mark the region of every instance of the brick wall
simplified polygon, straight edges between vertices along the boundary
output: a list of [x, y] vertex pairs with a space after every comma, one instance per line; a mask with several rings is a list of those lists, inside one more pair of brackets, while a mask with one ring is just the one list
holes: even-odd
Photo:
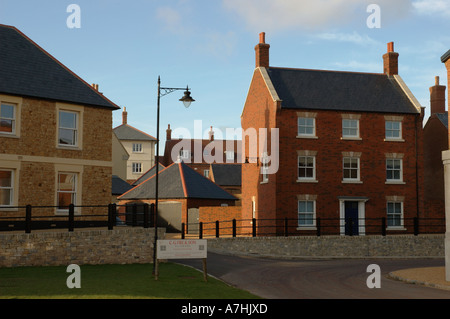
[[204, 206], [199, 208], [199, 222], [203, 222], [204, 226], [203, 236], [204, 235], [212, 236], [215, 235], [215, 222], [218, 221], [220, 222], [220, 235], [232, 235], [232, 220], [235, 219], [237, 220], [236, 226], [238, 235], [243, 234], [247, 234], [251, 233], [251, 221], [243, 220], [242, 217], [241, 206], [218, 206], [208, 207]]

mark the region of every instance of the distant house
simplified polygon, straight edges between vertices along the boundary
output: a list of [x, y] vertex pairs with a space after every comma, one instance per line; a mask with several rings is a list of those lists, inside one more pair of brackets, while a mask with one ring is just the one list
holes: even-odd
[[89, 85], [56, 59], [13, 26], [0, 25], [0, 211], [3, 216], [23, 215], [18, 206], [31, 205], [48, 207], [33, 210], [33, 216], [44, 215], [67, 215], [69, 204], [84, 205], [76, 209], [75, 213], [84, 216], [94, 213], [98, 213], [98, 209], [83, 206], [107, 205], [111, 199], [112, 159], [112, 111], [120, 108], [98, 91], [98, 85]]
[[166, 131], [166, 140], [164, 154], [160, 160], [164, 166], [168, 166], [177, 161], [182, 161], [186, 164], [206, 177], [209, 177], [210, 171], [210, 164], [234, 164], [242, 162], [241, 149], [241, 140], [218, 140], [214, 138], [214, 132], [212, 126], [209, 132], [209, 139], [200, 139], [174, 138], [172, 137], [170, 125]]
[[113, 130], [129, 155], [127, 162], [127, 173], [126, 178], [127, 182], [132, 183], [155, 164], [155, 150], [156, 138], [135, 128], [127, 123], [127, 112], [125, 107], [122, 113], [122, 124], [114, 128]]
[[[398, 73], [398, 53], [394, 51], [393, 43], [389, 43], [387, 52], [383, 56], [382, 73], [352, 72], [275, 67], [269, 65], [269, 45], [265, 41], [265, 35], [261, 32], [259, 44], [255, 47], [256, 64], [241, 118], [242, 130], [267, 128], [269, 142], [272, 128], [278, 130], [279, 162], [272, 166], [270, 155], [260, 149], [255, 156], [250, 151], [248, 143], [243, 146], [246, 163], [242, 164], [242, 214], [244, 219], [258, 218], [272, 224], [280, 234], [284, 232], [285, 218], [290, 221], [289, 230], [292, 234], [311, 234], [317, 230], [319, 218], [322, 233], [362, 235], [381, 232], [385, 217], [387, 234], [413, 233], [413, 217], [423, 217], [423, 140], [422, 131], [423, 109], [401, 78]], [[258, 140], [266, 138], [258, 134]]]
[[436, 76], [435, 85], [430, 88], [430, 115], [423, 129], [424, 147], [424, 201], [425, 205], [424, 216], [430, 218], [445, 218], [445, 202], [444, 179], [444, 166], [442, 160], [442, 152], [448, 149], [449, 142], [448, 137], [448, 113], [446, 110], [446, 100], [445, 96], [446, 86], [439, 84], [439, 77]]
[[[159, 215], [158, 224], [168, 228], [168, 231], [181, 231], [181, 223], [188, 223], [198, 222], [198, 209], [202, 206], [234, 206], [237, 198], [220, 187], [182, 162], [170, 164], [159, 172], [158, 189], [158, 209]], [[129, 205], [135, 203], [146, 203], [150, 204], [155, 202], [156, 174], [152, 174], [149, 178], [144, 180], [139, 184], [127, 192], [118, 197], [120, 205]]]

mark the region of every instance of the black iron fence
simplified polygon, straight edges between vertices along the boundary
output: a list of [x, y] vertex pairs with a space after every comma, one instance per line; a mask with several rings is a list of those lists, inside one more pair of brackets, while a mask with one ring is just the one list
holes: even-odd
[[394, 234], [411, 234], [415, 235], [424, 234], [441, 234], [445, 233], [445, 218], [405, 218], [399, 224], [397, 220], [390, 220], [385, 217], [380, 218], [368, 218], [355, 220], [350, 218], [345, 219], [335, 218], [317, 218], [314, 224], [309, 226], [304, 226], [298, 225], [298, 220], [285, 218], [283, 219], [237, 219], [208, 222], [203, 222], [187, 224], [183, 223], [181, 237], [185, 238], [186, 236], [202, 238], [213, 237], [230, 237], [245, 236], [249, 237], [264, 236], [298, 236], [307, 235], [311, 236], [334, 235], [345, 235], [350, 236], [363, 235], [380, 235], [384, 236]]
[[146, 228], [153, 227], [155, 223], [154, 204], [144, 204], [132, 204], [120, 205], [114, 204], [90, 206], [78, 206], [71, 204], [65, 207], [57, 206], [34, 206], [30, 205], [13, 207], [8, 207], [8, 210], [0, 211], [0, 231], [24, 231], [30, 234], [32, 230], [65, 229], [72, 231], [77, 228], [102, 227], [112, 230], [114, 226], [138, 226]]

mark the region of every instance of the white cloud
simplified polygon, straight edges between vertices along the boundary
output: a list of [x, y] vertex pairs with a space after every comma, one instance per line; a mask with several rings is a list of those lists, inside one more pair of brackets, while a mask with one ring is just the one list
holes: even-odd
[[313, 37], [324, 40], [328, 40], [342, 42], [348, 42], [360, 45], [379, 45], [381, 44], [377, 41], [366, 35], [361, 35], [355, 31], [356, 32], [350, 33], [334, 33], [330, 32], [320, 33], [313, 36]]
[[354, 61], [344, 62], [337, 62], [333, 63], [333, 66], [340, 70], [350, 70], [358, 72], [383, 73], [382, 66], [382, 64], [378, 63], [370, 62], [366, 62], [368, 63], [352, 60]]
[[167, 7], [161, 7], [157, 8], [156, 13], [156, 18], [162, 22], [164, 28], [173, 33], [182, 33], [185, 29], [180, 13], [174, 9], [166, 6]]
[[400, 18], [409, 12], [411, 8], [411, 4], [410, 0], [398, 0], [394, 1], [386, 0], [316, 0], [312, 1], [300, 0], [223, 0], [224, 7], [235, 12], [240, 16], [250, 29], [258, 31], [263, 30], [277, 31], [289, 29], [318, 30], [328, 27], [334, 27], [347, 25], [353, 23], [359, 24], [363, 27], [366, 27], [366, 20], [369, 15], [366, 10], [368, 5], [375, 2], [380, 6], [382, 20], [382, 24]]
[[448, 17], [450, 17], [450, 1], [446, 0], [418, 0], [412, 3], [416, 13], [426, 15], [434, 15], [439, 14]]

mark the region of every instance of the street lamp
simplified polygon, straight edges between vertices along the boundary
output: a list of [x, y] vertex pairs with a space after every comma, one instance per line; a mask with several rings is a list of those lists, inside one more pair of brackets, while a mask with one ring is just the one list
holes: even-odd
[[173, 88], [161, 87], [160, 77], [158, 75], [158, 86], [157, 109], [157, 131], [156, 162], [156, 170], [155, 201], [155, 216], [154, 221], [155, 233], [154, 244], [153, 267], [153, 272], [157, 277], [157, 272], [156, 268], [157, 262], [157, 241], [158, 237], [157, 233], [158, 229], [157, 223], [158, 215], [158, 201], [159, 167], [159, 140], [160, 112], [160, 98], [168, 94], [178, 90], [185, 90], [184, 95], [179, 101], [182, 101], [185, 107], [188, 108], [191, 103], [195, 101], [190, 95], [189, 87], [183, 88]]

